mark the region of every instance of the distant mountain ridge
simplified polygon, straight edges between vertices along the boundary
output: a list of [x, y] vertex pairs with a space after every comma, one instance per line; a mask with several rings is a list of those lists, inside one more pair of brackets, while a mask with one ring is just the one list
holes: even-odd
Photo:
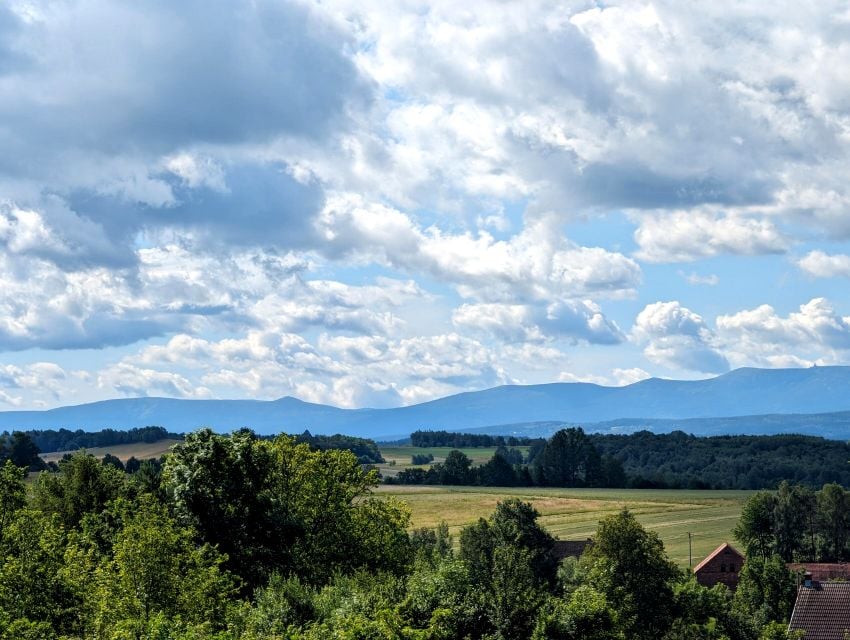
[[[308, 429], [317, 434], [341, 433], [372, 438], [404, 437], [416, 429], [464, 430], [511, 424], [548, 423], [591, 424], [624, 421], [641, 424], [651, 421], [728, 418], [750, 416], [835, 413], [850, 410], [850, 367], [839, 366], [802, 369], [738, 369], [714, 378], [692, 381], [651, 378], [623, 387], [608, 387], [587, 383], [555, 383], [523, 386], [511, 385], [460, 394], [405, 407], [381, 409], [342, 409], [287, 397], [272, 401], [244, 400], [190, 400], [163, 398], [140, 398], [118, 399], [40, 411], [0, 411], [0, 430], [61, 428], [95, 430], [111, 427], [123, 429], [151, 425], [159, 425], [173, 432], [189, 431], [203, 425], [224, 431], [248, 425], [259, 433], [298, 432]], [[795, 423], [786, 419], [777, 424], [785, 431]], [[850, 437], [849, 431], [836, 437]]]

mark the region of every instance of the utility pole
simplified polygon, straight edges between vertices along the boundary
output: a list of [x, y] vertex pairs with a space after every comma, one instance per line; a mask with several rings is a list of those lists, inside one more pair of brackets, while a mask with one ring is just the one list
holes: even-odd
[[689, 568], [693, 567], [692, 566], [692, 536], [691, 532], [688, 532], [689, 552]]

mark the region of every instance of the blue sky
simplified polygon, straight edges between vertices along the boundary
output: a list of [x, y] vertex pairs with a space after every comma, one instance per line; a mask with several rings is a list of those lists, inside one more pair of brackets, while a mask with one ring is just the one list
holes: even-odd
[[125, 396], [270, 399], [287, 395], [347, 407], [402, 405], [500, 384], [582, 380], [620, 386], [651, 376], [697, 379], [743, 366], [790, 367], [849, 363], [850, 355], [850, 69], [850, 13], [844, 3], [819, 3], [815, 11], [795, 3], [435, 2], [358, 0], [222, 2], [10, 1], [0, 10], [0, 410], [40, 408]]

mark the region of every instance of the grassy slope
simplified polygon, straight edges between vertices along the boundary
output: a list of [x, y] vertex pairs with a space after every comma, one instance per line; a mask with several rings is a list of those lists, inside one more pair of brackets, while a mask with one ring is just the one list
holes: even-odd
[[[87, 452], [97, 457], [101, 457], [108, 453], [116, 456], [123, 461], [125, 461], [134, 456], [139, 459], [157, 458], [168, 452], [171, 447], [181, 441], [173, 439], [166, 439], [151, 443], [144, 443], [144, 442], [85, 449]], [[64, 455], [70, 452], [65, 451], [57, 452], [42, 453], [40, 457], [47, 462], [51, 461], [58, 461]]]
[[413, 526], [434, 526], [444, 519], [448, 523], [453, 534], [457, 535], [461, 527], [491, 513], [499, 500], [513, 496], [532, 502], [541, 515], [541, 523], [555, 536], [562, 539], [583, 539], [593, 535], [599, 519], [627, 507], [643, 525], [659, 534], [671, 559], [683, 566], [688, 566], [688, 531], [693, 534], [693, 560], [695, 564], [725, 540], [735, 545], [731, 532], [739, 517], [743, 503], [752, 492], [740, 491], [718, 491], [591, 489], [444, 487], [380, 486], [377, 491], [380, 495], [393, 495], [408, 503], [413, 513]]

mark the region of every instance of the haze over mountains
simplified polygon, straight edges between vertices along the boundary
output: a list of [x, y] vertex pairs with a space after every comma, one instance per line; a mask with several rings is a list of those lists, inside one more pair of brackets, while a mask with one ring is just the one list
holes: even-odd
[[850, 437], [850, 367], [817, 367], [806, 369], [739, 369], [711, 379], [695, 381], [648, 379], [623, 387], [607, 387], [586, 383], [558, 383], [523, 386], [503, 386], [481, 391], [463, 393], [407, 407], [380, 409], [346, 409], [304, 402], [288, 396], [274, 401], [234, 400], [188, 400], [150, 397], [112, 400], [43, 411], [0, 411], [0, 430], [62, 428], [92, 430], [158, 425], [179, 433], [208, 425], [222, 432], [247, 425], [262, 434], [285, 432], [341, 433], [381, 439], [400, 438], [417, 429], [473, 430], [548, 436], [559, 424], [579, 424], [592, 431], [630, 431], [640, 427], [662, 432], [679, 428], [698, 435], [725, 433], [807, 433], [842, 439]]

